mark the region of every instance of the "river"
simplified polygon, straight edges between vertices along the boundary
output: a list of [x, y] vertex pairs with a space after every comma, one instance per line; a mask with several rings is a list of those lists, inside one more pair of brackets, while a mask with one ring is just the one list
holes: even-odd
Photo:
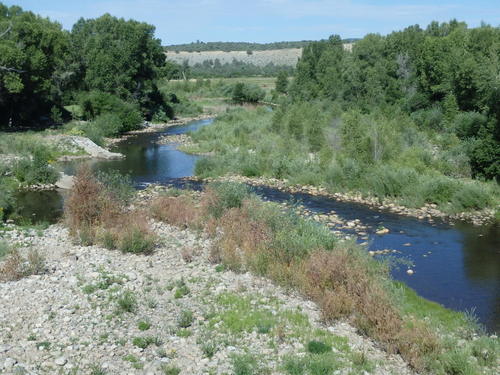
[[[399, 253], [391, 255], [412, 263], [413, 275], [408, 275], [406, 266], [394, 267], [392, 273], [394, 278], [404, 282], [422, 296], [454, 310], [471, 312], [491, 332], [500, 332], [500, 227], [496, 225], [478, 227], [467, 223], [457, 223], [453, 225], [443, 222], [431, 222], [375, 210], [360, 204], [340, 202], [332, 199], [304, 194], [289, 194], [270, 188], [260, 187], [253, 190], [266, 199], [279, 202], [299, 201], [307, 208], [316, 213], [328, 213], [333, 210], [343, 220], [359, 219], [368, 229], [368, 250], [396, 249]], [[165, 145], [155, 143], [159, 137], [169, 134], [182, 134], [209, 125], [213, 120], [201, 120], [182, 126], [172, 127], [160, 132], [134, 135], [115, 145], [111, 151], [123, 153], [127, 158], [120, 160], [102, 161], [92, 160], [87, 162], [96, 170], [116, 170], [130, 175], [138, 187], [153, 183], [175, 183], [179, 178], [193, 176], [194, 166], [199, 156], [189, 155], [176, 149], [176, 145], [170, 144]], [[63, 196], [58, 192], [24, 192], [18, 198], [21, 216], [53, 222], [61, 216]], [[63, 169], [66, 173], [73, 174], [79, 162], [64, 163]], [[377, 235], [374, 230], [381, 225], [389, 229], [389, 234]]]

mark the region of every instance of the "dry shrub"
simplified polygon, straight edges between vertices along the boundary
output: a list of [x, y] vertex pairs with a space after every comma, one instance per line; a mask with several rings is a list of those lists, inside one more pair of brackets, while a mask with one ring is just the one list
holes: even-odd
[[181, 228], [196, 227], [199, 225], [201, 212], [192, 198], [184, 196], [178, 197], [160, 197], [154, 200], [151, 204], [151, 214], [156, 219]]
[[201, 253], [201, 249], [192, 247], [184, 247], [181, 251], [181, 256], [183, 260], [187, 263], [191, 263], [194, 259], [197, 256]]
[[37, 250], [30, 250], [26, 259], [22, 257], [18, 250], [12, 250], [6, 258], [0, 268], [0, 281], [15, 281], [27, 276], [37, 274], [42, 274], [45, 270], [45, 259], [39, 254]]
[[387, 349], [397, 352], [394, 340], [401, 330], [403, 323], [398, 312], [391, 307], [392, 303], [384, 289], [380, 286], [381, 282], [377, 278], [380, 270], [373, 270], [374, 265], [364, 261], [362, 256], [348, 246], [340, 246], [332, 252], [320, 251], [313, 252], [304, 265], [305, 278], [303, 288], [306, 293], [320, 305], [324, 318], [330, 320], [348, 316], [363, 334], [376, 338], [387, 344]]
[[79, 236], [82, 243], [89, 245], [93, 243], [96, 235], [95, 228], [105, 223], [113, 221], [120, 213], [121, 206], [111, 196], [104, 187], [95, 177], [88, 166], [82, 166], [75, 177], [74, 185], [69, 196], [65, 203], [65, 220], [71, 234]]

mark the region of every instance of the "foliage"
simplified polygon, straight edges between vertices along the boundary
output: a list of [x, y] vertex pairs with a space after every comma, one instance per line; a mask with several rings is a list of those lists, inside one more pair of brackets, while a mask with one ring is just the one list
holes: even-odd
[[448, 23], [431, 23], [425, 31], [417, 25], [383, 36], [371, 33], [355, 43], [351, 53], [343, 50], [338, 36], [332, 36], [327, 41], [313, 42], [304, 48], [290, 92], [296, 101], [321, 98], [339, 101], [347, 107], [356, 109], [369, 114], [378, 112], [378, 108], [388, 107], [404, 116], [410, 116], [420, 129], [450, 136], [454, 133], [462, 140], [472, 141], [471, 146], [462, 151], [470, 160], [473, 175], [490, 179], [499, 178], [500, 124], [500, 109], [498, 91], [500, 36], [500, 29], [486, 25], [477, 28], [469, 29], [466, 24], [453, 20]]
[[255, 103], [260, 101], [265, 97], [265, 92], [259, 86], [252, 84], [247, 84], [242, 82], [238, 82], [233, 86], [232, 90], [232, 94], [231, 99], [232, 97], [233, 102], [238, 103], [246, 103], [244, 102]]
[[189, 67], [189, 77], [199, 78], [230, 77], [239, 77], [262, 76], [271, 77], [276, 76], [283, 72], [291, 75], [294, 71], [294, 67], [290, 66], [274, 64], [272, 62], [262, 66], [247, 62], [234, 59], [230, 62], [221, 63], [219, 59], [214, 60], [210, 59], [206, 60], [201, 63], [197, 63]]
[[49, 165], [50, 153], [43, 147], [37, 147], [32, 152], [32, 156], [24, 158], [16, 162], [13, 169], [13, 174], [20, 183], [28, 186], [38, 184], [52, 184], [56, 182], [58, 178], [58, 174], [54, 168]]
[[277, 76], [276, 83], [276, 91], [280, 93], [286, 94], [288, 89], [288, 75], [286, 71], [280, 71]]
[[48, 19], [23, 10], [17, 6], [8, 7], [0, 3], [0, 58], [0, 127], [21, 125], [26, 126], [36, 122], [46, 124], [50, 119], [52, 108], [56, 113], [60, 113], [62, 97], [62, 90], [66, 85], [70, 74], [66, 70], [65, 62], [70, 46], [68, 33], [63, 31], [61, 25]]

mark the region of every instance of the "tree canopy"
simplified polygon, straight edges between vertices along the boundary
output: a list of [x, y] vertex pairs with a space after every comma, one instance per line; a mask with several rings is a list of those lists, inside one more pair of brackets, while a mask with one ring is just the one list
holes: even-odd
[[351, 52], [342, 49], [340, 37], [334, 35], [327, 40], [310, 43], [304, 50], [297, 67], [296, 77], [290, 90], [295, 100], [329, 99], [341, 101], [347, 106], [369, 111], [374, 107], [395, 106], [401, 108], [424, 128], [431, 126], [435, 132], [455, 134], [465, 142], [474, 174], [488, 178], [498, 178], [500, 174], [500, 28], [486, 25], [471, 29], [464, 23], [453, 20], [447, 23], [432, 22], [425, 30], [416, 25], [385, 36], [370, 34], [355, 43]]

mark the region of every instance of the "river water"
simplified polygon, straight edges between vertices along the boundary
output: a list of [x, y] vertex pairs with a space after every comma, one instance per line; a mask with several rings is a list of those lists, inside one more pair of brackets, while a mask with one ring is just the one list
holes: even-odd
[[[455, 310], [472, 312], [490, 332], [500, 332], [500, 227], [496, 225], [478, 227], [465, 223], [448, 224], [443, 222], [429, 222], [372, 209], [360, 204], [340, 202], [332, 199], [304, 194], [289, 194], [270, 188], [254, 188], [255, 192], [268, 200], [280, 202], [299, 201], [307, 208], [316, 213], [328, 213], [333, 210], [343, 220], [359, 219], [368, 229], [368, 250], [394, 249], [400, 251], [393, 256], [412, 263], [413, 275], [408, 275], [406, 266], [395, 267], [392, 271], [393, 278], [405, 282], [421, 296]], [[167, 134], [182, 134], [209, 125], [213, 120], [201, 120], [182, 126], [172, 127], [160, 132], [135, 135], [115, 145], [111, 151], [123, 153], [127, 157], [123, 160], [101, 161], [85, 161], [97, 170], [116, 170], [130, 175], [137, 186], [143, 186], [152, 183], [171, 183], [182, 185], [178, 178], [192, 176], [198, 156], [188, 155], [177, 150], [174, 144], [161, 145], [154, 142], [160, 137]], [[32, 192], [19, 195], [20, 214], [25, 217], [53, 222], [61, 216], [63, 196], [57, 192]], [[66, 163], [63, 168], [67, 174], [73, 174], [79, 162]], [[381, 225], [389, 229], [389, 234], [377, 235], [374, 230]]]

